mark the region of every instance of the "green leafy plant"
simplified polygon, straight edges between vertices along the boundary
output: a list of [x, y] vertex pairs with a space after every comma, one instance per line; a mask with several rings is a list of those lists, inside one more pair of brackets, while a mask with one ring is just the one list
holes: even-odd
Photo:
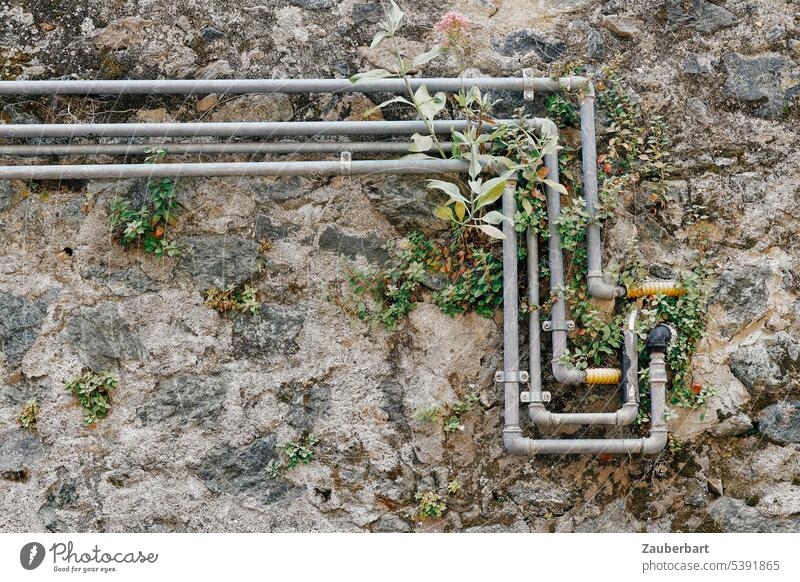
[[37, 399], [35, 398], [26, 402], [26, 403], [18, 415], [17, 420], [19, 426], [32, 432], [37, 432], [38, 426], [38, 419], [40, 411], [40, 405]]
[[118, 378], [110, 372], [102, 372], [98, 373], [87, 369], [83, 374], [72, 379], [66, 383], [66, 389], [76, 397], [83, 409], [84, 424], [88, 426], [95, 424], [98, 420], [107, 417], [111, 407], [111, 396], [118, 383]]
[[314, 456], [313, 448], [319, 441], [319, 437], [310, 435], [299, 441], [288, 441], [277, 446], [278, 450], [281, 451], [285, 458], [283, 462], [273, 459], [268, 462], [266, 468], [266, 473], [269, 478], [277, 478], [281, 473], [289, 470], [295, 467], [299, 464], [308, 464], [313, 460]]
[[[176, 241], [169, 237], [169, 229], [176, 224], [175, 210], [177, 206], [175, 191], [175, 184], [171, 179], [164, 178], [160, 179], [148, 179], [146, 186], [146, 198], [140, 208], [133, 209], [129, 200], [117, 199], [112, 202], [109, 220], [112, 227], [113, 238], [125, 247], [141, 243], [145, 252], [161, 257], [166, 256], [173, 257], [180, 254]], [[153, 163], [165, 157], [166, 151], [147, 149], [150, 154], [145, 160], [146, 163]]]
[[453, 495], [457, 494], [461, 490], [462, 486], [460, 480], [456, 478], [448, 482], [447, 487], [448, 494]]
[[242, 285], [231, 284], [222, 289], [212, 287], [206, 291], [205, 305], [210, 308], [215, 310], [221, 314], [232, 312], [237, 312], [255, 314], [259, 313], [260, 307], [257, 297], [258, 293], [257, 289], [246, 283]]
[[437, 493], [433, 491], [422, 491], [415, 494], [415, 499], [418, 503], [418, 515], [422, 518], [441, 517], [447, 509], [446, 501]]
[[462, 400], [457, 401], [453, 404], [442, 404], [419, 410], [416, 412], [415, 417], [419, 422], [425, 423], [429, 423], [442, 421], [443, 430], [448, 433], [452, 433], [460, 430], [463, 426], [464, 419], [469, 413], [473, 411], [479, 401], [479, 397], [477, 393], [470, 393]]

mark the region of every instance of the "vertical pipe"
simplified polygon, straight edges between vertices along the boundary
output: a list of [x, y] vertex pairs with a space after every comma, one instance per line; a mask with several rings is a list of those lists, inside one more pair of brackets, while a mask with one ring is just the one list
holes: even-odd
[[596, 213], [598, 202], [597, 167], [594, 103], [595, 97], [593, 89], [587, 91], [581, 103], [580, 112], [582, 148], [583, 183], [586, 210], [591, 217], [586, 233], [588, 271], [587, 278], [589, 292], [592, 296], [607, 299], [624, 296], [625, 288], [610, 284], [603, 280], [600, 232], [600, 227], [594, 218]]
[[[561, 327], [566, 319], [566, 307], [564, 295], [564, 276], [563, 255], [561, 247], [561, 239], [557, 224], [561, 210], [559, 192], [553, 188], [548, 186], [546, 190], [547, 196], [547, 209], [549, 232], [548, 256], [550, 271], [550, 293], [556, 297], [555, 302], [551, 311], [551, 321], [554, 325], [552, 332], [552, 343], [553, 347], [552, 366], [555, 379], [561, 383], [582, 383], [585, 379], [585, 373], [574, 368], [569, 368], [561, 363], [560, 359], [567, 347], [567, 331]], [[548, 179], [554, 182], [558, 183], [558, 157], [557, 152], [545, 155], [545, 165], [548, 171], [547, 175]]]
[[517, 250], [517, 238], [513, 220], [516, 210], [515, 194], [516, 186], [515, 176], [506, 182], [502, 197], [502, 212], [507, 219], [503, 223], [503, 232], [505, 236], [503, 243], [503, 288], [504, 370], [506, 377], [504, 382], [505, 400], [505, 430], [520, 432], [519, 412], [519, 383], [515, 381], [508, 381], [511, 373], [517, 373], [519, 369], [519, 344], [518, 321], [519, 317], [518, 294]]
[[530, 385], [530, 403], [537, 403], [542, 401], [541, 343], [540, 330], [540, 313], [539, 304], [540, 300], [539, 291], [538, 236], [529, 226], [526, 231], [528, 286], [528, 299], [529, 309], [533, 309], [529, 315], [529, 353]]

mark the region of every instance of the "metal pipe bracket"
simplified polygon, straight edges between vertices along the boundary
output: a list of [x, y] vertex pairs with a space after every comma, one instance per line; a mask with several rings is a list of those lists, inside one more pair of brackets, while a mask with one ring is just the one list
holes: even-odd
[[529, 101], [533, 101], [535, 97], [534, 83], [533, 78], [533, 73], [532, 69], [528, 68], [524, 68], [522, 71], [523, 83], [523, 96], [524, 100]]
[[494, 375], [495, 382], [502, 383], [509, 382], [526, 383], [530, 381], [530, 376], [528, 371], [508, 371], [498, 370]]
[[571, 331], [575, 330], [575, 322], [571, 320], [557, 321], [546, 320], [542, 322], [542, 329], [547, 332], [554, 331]]

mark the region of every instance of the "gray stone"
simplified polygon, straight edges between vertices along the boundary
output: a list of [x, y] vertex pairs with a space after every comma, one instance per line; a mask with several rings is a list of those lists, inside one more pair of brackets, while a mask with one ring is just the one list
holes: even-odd
[[254, 186], [255, 194], [260, 203], [267, 205], [276, 202], [284, 202], [289, 200], [301, 198], [305, 194], [309, 193], [314, 188], [314, 182], [308, 178], [300, 176], [289, 176], [291, 177], [270, 178], [270, 179], [258, 182]]
[[260, 356], [289, 355], [295, 353], [300, 349], [295, 340], [302, 329], [305, 319], [305, 310], [297, 307], [290, 307], [278, 305], [267, 305], [262, 307], [258, 314], [250, 316], [241, 315], [234, 320], [233, 333], [233, 344], [235, 353], [240, 356]]
[[689, 52], [684, 59], [683, 68], [684, 72], [691, 75], [701, 75], [713, 72], [713, 68], [709, 62], [701, 62], [697, 55]]
[[226, 494], [254, 501], [257, 505], [265, 506], [290, 496], [300, 496], [300, 490], [292, 485], [282, 477], [270, 478], [266, 472], [267, 464], [273, 460], [281, 462], [276, 446], [276, 436], [270, 435], [255, 440], [243, 447], [235, 447], [225, 444], [215, 446], [201, 461], [196, 470], [197, 477], [202, 480], [211, 491], [218, 494]]
[[36, 461], [44, 456], [45, 451], [42, 442], [31, 431], [20, 429], [14, 429], [0, 434], [0, 478], [11, 481], [25, 481], [29, 478], [31, 465]]
[[383, 19], [383, 11], [379, 2], [354, 3], [352, 10], [352, 18], [356, 26], [376, 24]]
[[146, 404], [137, 410], [137, 415], [145, 426], [162, 425], [173, 427], [183, 427], [191, 425], [207, 428], [216, 428], [223, 413], [227, 386], [225, 380], [217, 376], [179, 375], [160, 382], [156, 394], [148, 400]]
[[709, 432], [714, 436], [720, 438], [724, 438], [743, 435], [753, 428], [753, 423], [749, 416], [740, 412], [723, 420], [717, 425], [712, 428]]
[[726, 321], [720, 321], [720, 330], [726, 337], [731, 337], [744, 327], [760, 318], [767, 312], [768, 292], [767, 282], [772, 274], [769, 268], [763, 266], [747, 265], [729, 267], [720, 276], [713, 296], [717, 304], [721, 305], [726, 311]]
[[757, 417], [759, 424], [759, 432], [763, 434], [769, 439], [777, 444], [784, 445], [791, 443], [800, 443], [800, 400], [780, 402], [767, 407]]
[[507, 56], [524, 56], [534, 52], [545, 63], [549, 63], [554, 61], [561, 57], [566, 47], [565, 42], [548, 37], [536, 30], [531, 28], [524, 28], [511, 33], [504, 38], [497, 46], [500, 53]]
[[92, 507], [92, 500], [85, 498], [82, 492], [86, 490], [77, 479], [70, 475], [64, 467], [58, 467], [58, 479], [48, 488], [45, 503], [38, 509], [38, 515], [47, 530], [54, 532], [75, 532], [98, 531], [99, 526]]
[[0, 183], [0, 212], [4, 211], [10, 207], [14, 197], [14, 190], [13, 186], [11, 182], [7, 180], [2, 180]]
[[226, 60], [217, 60], [197, 70], [194, 75], [196, 79], [220, 79], [229, 78], [234, 75], [234, 70], [230, 63]]
[[258, 252], [258, 243], [237, 236], [219, 235], [185, 237], [177, 241], [182, 251], [177, 266], [178, 272], [189, 275], [200, 289], [207, 289], [213, 287], [222, 288], [230, 284], [242, 284], [250, 280], [260, 272], [261, 264]]
[[407, 533], [411, 531], [411, 526], [401, 517], [395, 514], [385, 514], [371, 524], [371, 531], [375, 533], [391, 533], [398, 532]]
[[66, 339], [78, 352], [84, 365], [96, 371], [112, 369], [119, 360], [138, 360], [145, 357], [146, 353], [138, 337], [119, 313], [118, 307], [115, 303], [103, 302], [94, 307], [82, 307], [79, 313], [68, 322], [65, 332]]
[[37, 339], [47, 312], [48, 303], [52, 298], [48, 297], [34, 301], [6, 293], [0, 293], [0, 350], [5, 354], [7, 363], [11, 367], [15, 367], [20, 364], [25, 354]]
[[443, 199], [434, 191], [425, 187], [418, 178], [406, 176], [389, 176], [381, 180], [367, 185], [366, 192], [375, 209], [382, 213], [393, 226], [403, 233], [415, 230], [429, 231], [442, 229], [446, 227], [445, 222], [433, 216], [433, 210]]
[[320, 235], [318, 244], [321, 250], [334, 252], [352, 259], [363, 255], [368, 261], [381, 265], [385, 263], [389, 257], [388, 252], [383, 248], [386, 241], [370, 233], [365, 237], [350, 235], [333, 226], [327, 226]]
[[127, 296], [134, 295], [138, 293], [158, 291], [159, 288], [157, 284], [145, 274], [141, 267], [134, 266], [122, 271], [109, 271], [108, 268], [98, 265], [89, 265], [82, 273], [82, 277], [93, 279], [105, 283], [114, 295], [123, 296]]
[[614, 34], [622, 38], [631, 39], [635, 38], [641, 34], [641, 27], [644, 23], [640, 20], [632, 17], [624, 16], [605, 16], [601, 21], [601, 25], [608, 29]]
[[292, 233], [298, 230], [297, 225], [279, 223], [275, 223], [270, 217], [263, 214], [257, 214], [255, 220], [255, 239], [259, 242], [263, 240], [270, 241], [274, 241], [283, 239], [287, 237]]
[[685, 504], [691, 507], [705, 507], [708, 493], [708, 487], [707, 483], [698, 479], [691, 478], [686, 485], [686, 492], [684, 500]]
[[713, 119], [709, 113], [706, 105], [699, 97], [689, 97], [686, 102], [686, 113], [690, 118], [704, 126], [708, 126], [712, 123]]
[[746, 103], [754, 106], [756, 115], [768, 118], [777, 118], [784, 114], [784, 105], [793, 92], [791, 85], [797, 86], [797, 82], [789, 82], [791, 61], [778, 53], [766, 53], [754, 56], [746, 56], [735, 53], [726, 53], [722, 59], [723, 67], [727, 76], [721, 92], [723, 96], [734, 100], [737, 104]]
[[198, 34], [204, 42], [209, 43], [214, 41], [225, 37], [227, 35], [222, 31], [212, 26], [208, 26], [201, 29]]
[[383, 396], [381, 407], [388, 415], [389, 419], [397, 428], [403, 432], [409, 432], [410, 428], [404, 402], [406, 387], [398, 381], [390, 379], [384, 379], [379, 383], [379, 388]]
[[750, 507], [742, 500], [729, 497], [721, 497], [708, 508], [708, 515], [718, 529], [724, 532], [783, 533], [800, 531], [800, 518], [783, 519], [765, 516], [756, 507]]
[[336, 4], [335, 0], [289, 0], [292, 5], [308, 10], [320, 10], [327, 9], [332, 7]]
[[257, 94], [241, 96], [217, 106], [212, 115], [212, 120], [216, 122], [239, 122], [250, 121], [257, 122], [266, 120], [273, 121], [290, 121], [294, 115], [294, 111], [290, 95], [277, 94]]
[[606, 49], [601, 32], [592, 28], [587, 35], [587, 56], [591, 59], [601, 59], [605, 57], [606, 53]]
[[673, 24], [684, 26], [690, 26], [700, 32], [709, 34], [736, 24], [736, 19], [735, 15], [723, 7], [703, 0], [692, 0], [688, 3], [684, 0], [669, 0], [666, 6], [668, 21]]
[[739, 348], [729, 356], [729, 365], [734, 375], [751, 391], [762, 388], [783, 391], [800, 371], [800, 344], [796, 337], [786, 332], [778, 332], [774, 337], [763, 339], [753, 345]]
[[277, 392], [278, 399], [289, 406], [289, 411], [284, 418], [285, 422], [301, 433], [307, 433], [312, 432], [315, 422], [329, 411], [331, 399], [331, 389], [329, 385], [315, 383], [308, 385], [296, 381], [292, 381], [281, 385]]
[[508, 493], [517, 504], [527, 506], [528, 510], [542, 516], [547, 514], [560, 515], [569, 510], [575, 504], [575, 496], [572, 491], [561, 485], [548, 481], [535, 479], [527, 480], [518, 480], [508, 489]]

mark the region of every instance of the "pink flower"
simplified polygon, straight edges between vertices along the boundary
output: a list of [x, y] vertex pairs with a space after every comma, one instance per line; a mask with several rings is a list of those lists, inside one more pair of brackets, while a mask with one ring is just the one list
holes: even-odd
[[469, 18], [458, 12], [448, 12], [437, 23], [433, 25], [434, 30], [442, 34], [458, 34], [464, 29], [469, 27], [470, 23]]

